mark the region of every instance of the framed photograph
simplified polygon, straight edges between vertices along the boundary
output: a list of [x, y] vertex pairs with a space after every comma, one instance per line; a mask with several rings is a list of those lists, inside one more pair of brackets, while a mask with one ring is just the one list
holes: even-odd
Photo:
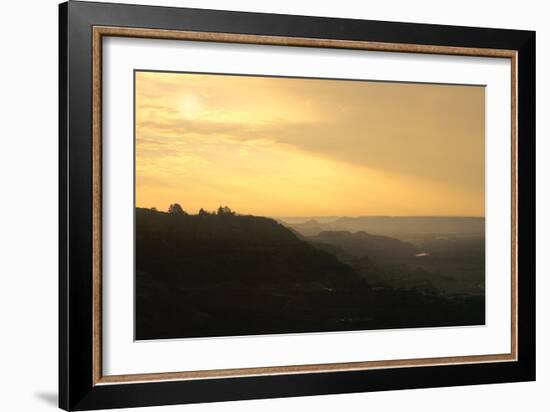
[[525, 31], [98, 3], [70, 2], [60, 5], [60, 383], [60, 408], [81, 410], [535, 380], [535, 32]]

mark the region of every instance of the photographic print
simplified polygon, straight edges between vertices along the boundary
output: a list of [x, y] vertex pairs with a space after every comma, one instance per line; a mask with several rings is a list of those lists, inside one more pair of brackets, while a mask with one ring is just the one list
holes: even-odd
[[134, 71], [135, 107], [135, 339], [139, 340], [415, 328], [485, 325], [485, 86], [463, 85], [149, 71]]

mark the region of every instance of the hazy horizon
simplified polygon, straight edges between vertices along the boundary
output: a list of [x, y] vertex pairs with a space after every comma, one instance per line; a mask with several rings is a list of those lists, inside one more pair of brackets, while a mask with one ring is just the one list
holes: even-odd
[[[255, 215], [258, 216], [263, 216], [278, 219], [288, 218], [289, 219], [329, 219], [369, 217], [394, 218], [481, 218], [485, 219], [485, 215], [376, 215], [361, 214], [357, 215]], [[185, 212], [192, 214], [198, 214], [201, 209], [211, 212], [216, 211], [218, 207], [209, 209], [207, 208], [201, 208], [194, 210], [188, 209], [184, 207], [184, 203], [177, 202], [173, 202], [181, 205]], [[165, 207], [160, 207], [152, 206], [148, 207], [144, 206], [137, 206], [135, 207], [149, 209], [153, 207], [159, 211], [164, 212], [168, 212], [169, 204]], [[226, 204], [217, 206], [229, 206], [237, 215], [245, 215], [237, 210], [233, 210], [230, 205], [224, 205]]]
[[244, 76], [210, 75], [178, 73], [136, 72], [136, 206], [166, 210], [170, 203], [180, 203], [187, 212], [196, 213], [201, 208], [212, 211], [225, 204], [240, 214], [275, 217], [358, 217], [362, 216], [445, 217], [485, 217], [484, 167], [485, 89], [481, 86], [469, 86]]

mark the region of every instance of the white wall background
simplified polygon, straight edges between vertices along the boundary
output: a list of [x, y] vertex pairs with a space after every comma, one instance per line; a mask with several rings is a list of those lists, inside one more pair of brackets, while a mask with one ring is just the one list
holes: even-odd
[[[57, 81], [57, 0], [28, 0], [23, 2], [3, 2], [0, 15], [1, 62], [0, 67], [0, 260], [0, 389], [0, 410], [41, 412], [55, 409], [57, 401]], [[333, 410], [360, 411], [366, 410], [455, 411], [491, 409], [499, 412], [521, 410], [546, 411], [549, 404], [545, 391], [550, 387], [550, 356], [548, 352], [550, 333], [550, 301], [544, 298], [550, 293], [548, 277], [550, 266], [545, 254], [549, 246], [550, 217], [542, 212], [550, 210], [550, 198], [545, 177], [550, 176], [549, 156], [550, 64], [550, 29], [545, 2], [536, 0], [512, 1], [508, 0], [492, 1], [466, 0], [451, 2], [431, 0], [387, 0], [383, 2], [280, 0], [268, 2], [249, 0], [203, 0], [159, 1], [149, 0], [144, 3], [219, 9], [461, 25], [529, 29], [537, 31], [537, 192], [537, 234], [538, 382], [509, 384], [281, 399], [164, 407], [166, 411], [194, 412], [227, 411]]]

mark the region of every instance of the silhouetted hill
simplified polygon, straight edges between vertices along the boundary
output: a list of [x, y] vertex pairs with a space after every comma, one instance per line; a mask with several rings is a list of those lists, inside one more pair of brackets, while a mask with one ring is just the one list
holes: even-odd
[[314, 236], [324, 231], [330, 230], [331, 225], [327, 223], [321, 223], [316, 220], [310, 220], [300, 223], [288, 224], [288, 227], [294, 230], [304, 236]]
[[[157, 262], [161, 257], [169, 258], [174, 263], [180, 263], [185, 273], [195, 268], [183, 265], [193, 263], [199, 255], [207, 254], [210, 261], [199, 268], [205, 281], [218, 277], [225, 280], [226, 264], [238, 265], [239, 276], [252, 282], [291, 276], [293, 282], [304, 280], [314, 273], [317, 280], [340, 276], [339, 281], [346, 275], [350, 278], [351, 268], [341, 263], [333, 256], [320, 250], [301, 240], [287, 228], [270, 218], [251, 216], [221, 216], [175, 215], [143, 209], [136, 209], [136, 222], [137, 254], [140, 260], [140, 268], [146, 268]], [[288, 281], [287, 277], [281, 281]], [[155, 265], [152, 269], [158, 269]]]
[[361, 231], [354, 233], [347, 231], [325, 231], [317, 235], [303, 238], [321, 249], [332, 254], [351, 266], [368, 279], [371, 285], [383, 284], [401, 288], [421, 288], [425, 290], [438, 290], [447, 293], [459, 293], [479, 296], [484, 294], [485, 260], [484, 236], [445, 237], [439, 236], [426, 236], [417, 246], [391, 237], [370, 234]]
[[314, 236], [324, 231], [348, 231], [353, 232], [364, 231], [371, 234], [396, 237], [402, 240], [416, 240], [417, 236], [426, 235], [480, 236], [484, 234], [485, 228], [485, 219], [481, 217], [461, 217], [399, 216], [395, 217], [389, 216], [362, 216], [358, 217], [336, 217], [329, 221], [313, 219], [302, 221], [280, 219], [282, 223], [305, 236]]
[[312, 242], [331, 245], [339, 248], [348, 254], [359, 258], [368, 257], [378, 263], [393, 263], [412, 260], [418, 252], [417, 248], [412, 244], [390, 237], [378, 235], [372, 235], [363, 231], [352, 233], [348, 231], [324, 231], [315, 236], [311, 236], [306, 239]]
[[[265, 332], [261, 320], [268, 312], [277, 329], [292, 328], [297, 314], [303, 318], [299, 321], [304, 324], [304, 317], [311, 317], [309, 327], [317, 331], [320, 317], [337, 315], [344, 308], [341, 300], [358, 288], [368, 288], [366, 280], [334, 257], [301, 240], [288, 229], [269, 218], [250, 216], [221, 216], [175, 215], [143, 209], [136, 209], [136, 222], [137, 308], [138, 312], [137, 333], [138, 338], [231, 334], [236, 319], [243, 334]], [[324, 301], [324, 305], [311, 305], [314, 300]], [[339, 298], [333, 299], [330, 295], [337, 290]], [[178, 316], [184, 317], [176, 322]]]
[[[450, 299], [437, 295], [385, 286], [374, 289], [369, 285], [369, 277], [354, 268], [326, 244], [321, 246], [307, 242], [273, 219], [251, 216], [204, 214], [199, 215], [173, 214], [138, 208], [136, 214], [136, 339], [147, 339], [289, 333], [479, 324], [484, 322], [483, 300], [466, 298]], [[377, 267], [365, 258], [362, 262], [373, 274]], [[377, 239], [389, 246], [407, 247], [389, 240]], [[366, 233], [356, 236], [371, 239]]]
[[483, 234], [485, 230], [485, 219], [481, 217], [450, 217], [428, 216], [414, 216], [410, 217], [404, 216], [364, 216], [360, 217], [344, 217], [337, 219], [330, 223], [332, 226], [351, 231], [366, 231], [373, 234], [382, 234], [391, 236], [413, 234]]

